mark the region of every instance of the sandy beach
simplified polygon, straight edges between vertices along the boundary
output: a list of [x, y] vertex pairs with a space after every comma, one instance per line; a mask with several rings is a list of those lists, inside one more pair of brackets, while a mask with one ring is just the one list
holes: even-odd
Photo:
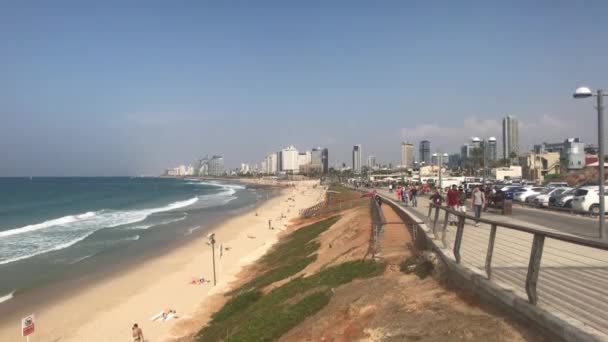
[[[97, 282], [86, 285], [57, 300], [49, 300], [0, 318], [0, 341], [18, 341], [22, 339], [19, 328], [20, 318], [32, 313], [36, 314], [36, 332], [30, 341], [131, 341], [131, 325], [136, 322], [143, 330], [146, 341], [164, 341], [187, 335], [201, 327], [196, 324], [182, 324], [205, 311], [211, 294], [227, 291], [230, 283], [244, 266], [256, 260], [277, 241], [277, 235], [284, 230], [291, 219], [297, 217], [299, 210], [313, 205], [324, 199], [324, 191], [317, 181], [295, 182], [295, 186], [282, 189], [279, 195], [265, 202], [255, 209], [226, 220], [205, 233], [168, 252], [106, 277]], [[209, 232], [215, 233], [216, 247], [215, 251], [218, 281], [217, 286], [213, 287], [212, 253], [206, 237]], [[165, 308], [176, 309], [178, 318], [163, 322], [150, 320]], [[201, 276], [210, 281], [203, 284], [190, 284], [190, 280]], [[270, 219], [274, 230], [267, 227]]]

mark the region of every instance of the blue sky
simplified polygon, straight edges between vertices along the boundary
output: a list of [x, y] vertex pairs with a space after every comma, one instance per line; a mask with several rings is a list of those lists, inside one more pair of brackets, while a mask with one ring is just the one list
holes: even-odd
[[362, 143], [364, 155], [375, 154], [378, 160], [400, 162], [400, 140], [431, 140], [432, 148], [454, 153], [470, 136], [499, 136], [501, 118], [508, 113], [520, 118], [520, 147], [577, 136], [591, 142], [596, 139], [594, 107], [592, 101], [574, 101], [570, 93], [579, 85], [608, 88], [608, 23], [608, 2], [604, 1], [554, 1], [304, 1], [207, 1], [17, 1], [0, 3], [0, 175], [117, 175], [158, 174], [163, 168], [208, 154], [223, 154], [231, 167], [241, 162], [258, 162], [267, 153], [292, 144], [302, 150], [322, 145], [330, 149], [330, 164], [349, 162], [352, 144]]

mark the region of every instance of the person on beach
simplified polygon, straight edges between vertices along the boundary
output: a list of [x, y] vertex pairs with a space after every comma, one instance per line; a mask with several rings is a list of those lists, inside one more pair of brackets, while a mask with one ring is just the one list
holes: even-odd
[[485, 206], [485, 193], [480, 190], [479, 186], [476, 186], [472, 194], [472, 209], [474, 209], [476, 220], [475, 226], [478, 227], [479, 225], [479, 219], [481, 218], [481, 214], [482, 210]]
[[272, 229], [271, 222], [271, 220], [268, 220], [268, 225], [269, 229]]
[[[452, 209], [457, 212], [458, 202], [458, 196], [457, 187], [456, 185], [452, 185], [452, 187], [448, 190], [447, 195], [447, 205]], [[458, 218], [454, 215], [450, 214], [449, 217], [449, 224], [452, 225], [456, 225], [457, 219]]]
[[133, 341], [136, 342], [144, 342], [144, 337], [143, 332], [141, 328], [139, 328], [137, 323], [135, 323], [132, 328], [132, 333]]

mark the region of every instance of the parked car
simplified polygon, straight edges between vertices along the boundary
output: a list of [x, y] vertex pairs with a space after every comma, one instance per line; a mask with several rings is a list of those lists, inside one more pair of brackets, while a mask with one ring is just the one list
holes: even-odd
[[[575, 189], [567, 194], [562, 194], [557, 201], [557, 205], [558, 207], [567, 208], [572, 208], [571, 203], [572, 205], [572, 201], [575, 196], [583, 196], [587, 194], [589, 190], [589, 188], [585, 187], [583, 188], [579, 188]], [[592, 187], [591, 190], [593, 190]]]
[[535, 196], [530, 196], [534, 198], [533, 199], [532, 204], [541, 207], [548, 207], [550, 204], [552, 198], [555, 202], [556, 197], [572, 189], [567, 187], [557, 187], [555, 188], [548, 188], [540, 194]]
[[521, 202], [525, 202], [527, 197], [531, 196], [532, 195], [540, 194], [545, 188], [541, 187], [525, 187], [523, 191], [519, 191], [515, 193], [513, 198], [515, 202], [516, 201]]
[[548, 188], [564, 188], [568, 187], [568, 183], [566, 182], [549, 182], [547, 185]]
[[502, 191], [504, 195], [504, 198], [512, 200], [514, 197], [516, 193], [520, 192], [525, 190], [525, 188], [521, 186], [506, 186], [499, 189]]
[[[588, 211], [596, 214], [599, 213], [600, 208], [599, 203], [599, 189], [588, 189], [585, 194], [577, 195], [572, 198], [571, 207], [576, 210], [583, 211]], [[608, 195], [604, 194], [605, 200], [608, 198]]]

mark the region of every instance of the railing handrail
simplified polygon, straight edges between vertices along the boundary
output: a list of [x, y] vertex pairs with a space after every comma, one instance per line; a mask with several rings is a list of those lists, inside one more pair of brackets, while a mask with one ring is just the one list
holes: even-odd
[[437, 205], [431, 202], [430, 201], [430, 206], [447, 211], [456, 216], [488, 224], [533, 234], [539, 234], [549, 238], [593, 248], [595, 248], [608, 251], [608, 243], [597, 240], [592, 240], [567, 234], [540, 229], [527, 227], [520, 225], [504, 222], [480, 218], [479, 218], [459, 212], [455, 211], [451, 207]]

